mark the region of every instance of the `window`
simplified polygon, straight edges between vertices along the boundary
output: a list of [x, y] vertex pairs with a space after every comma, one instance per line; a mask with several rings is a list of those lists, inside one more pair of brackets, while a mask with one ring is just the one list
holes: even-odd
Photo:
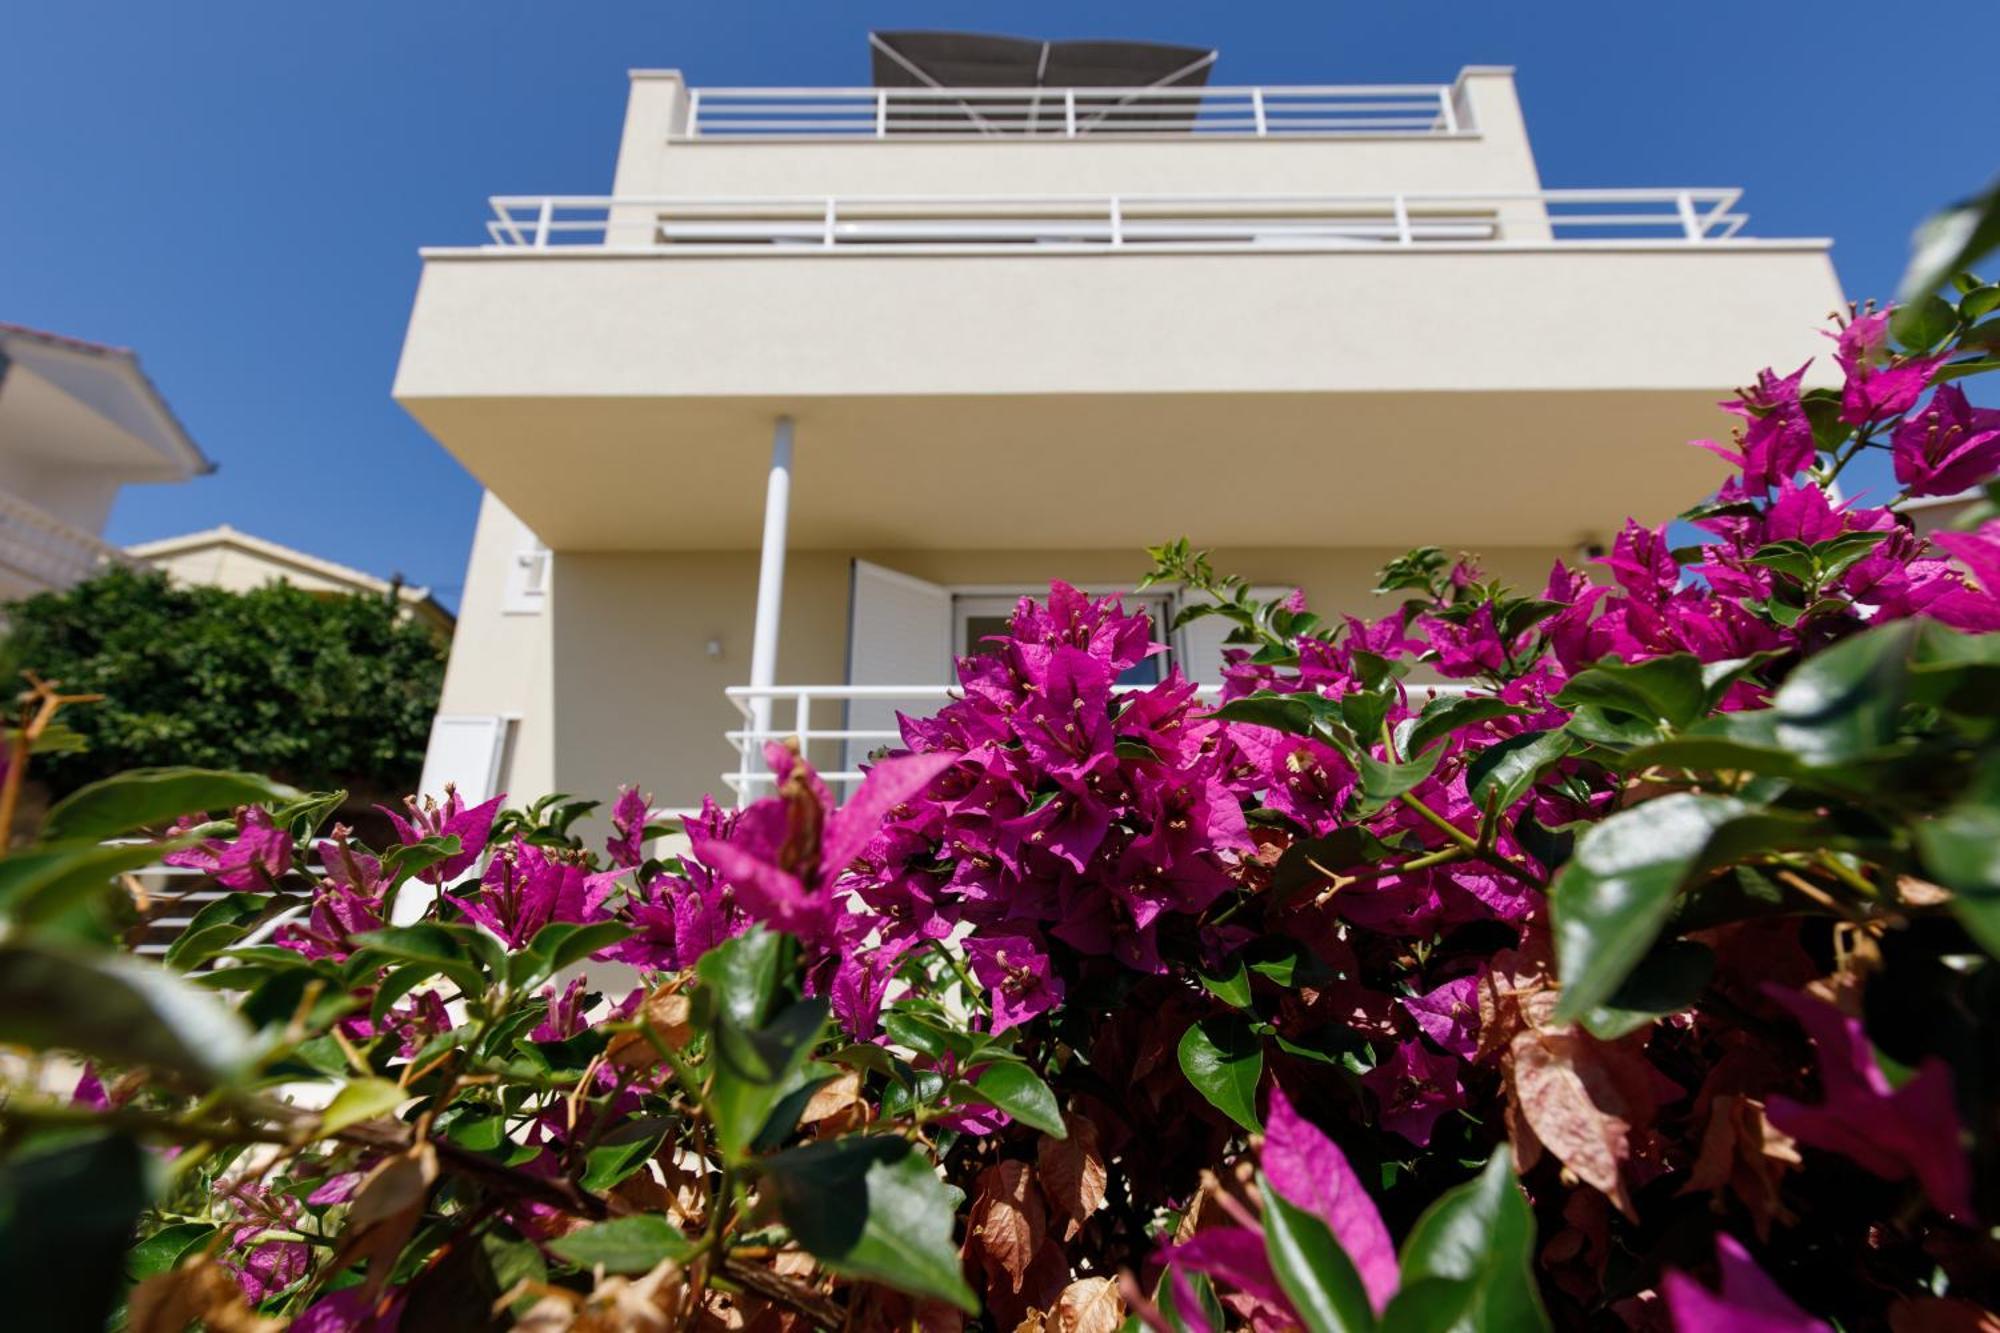
[[[986, 639], [1005, 634], [1018, 597], [1000, 594], [961, 594], [954, 596], [954, 654], [968, 656], [993, 651], [995, 646]], [[1121, 599], [1128, 613], [1144, 611], [1152, 618], [1154, 641], [1170, 644], [1168, 629], [1170, 613], [1168, 594], [1124, 594]], [[1118, 685], [1144, 686], [1158, 683], [1170, 667], [1171, 653], [1153, 655], [1119, 674]], [[1024, 589], [1023, 595], [1045, 595], [1046, 588], [1033, 592]]]

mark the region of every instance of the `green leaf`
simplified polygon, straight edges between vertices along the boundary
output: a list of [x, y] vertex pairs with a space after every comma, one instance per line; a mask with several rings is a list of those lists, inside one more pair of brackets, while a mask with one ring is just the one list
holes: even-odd
[[17, 1156], [0, 1165], [0, 1283], [7, 1294], [7, 1327], [23, 1330], [90, 1330], [103, 1329], [123, 1287], [127, 1248], [142, 1210], [152, 1201], [154, 1173], [149, 1155], [133, 1140], [122, 1136], [90, 1136], [46, 1151]]
[[204, 963], [248, 932], [252, 923], [264, 915], [273, 900], [273, 895], [230, 892], [206, 904], [189, 921], [167, 950], [164, 960], [167, 966], [177, 971], [187, 971]]
[[1443, 747], [1430, 750], [1410, 762], [1390, 763], [1378, 760], [1367, 754], [1358, 752], [1352, 757], [1359, 775], [1362, 798], [1358, 804], [1357, 813], [1364, 817], [1380, 810], [1390, 802], [1420, 785], [1436, 769], [1444, 754]]
[[126, 1254], [125, 1269], [127, 1278], [134, 1283], [174, 1268], [183, 1256], [212, 1236], [217, 1229], [213, 1224], [202, 1222], [182, 1222], [165, 1227], [135, 1244]]
[[429, 966], [434, 973], [448, 977], [468, 996], [484, 995], [489, 981], [474, 954], [468, 936], [478, 934], [469, 927], [455, 927], [431, 923], [420, 923], [355, 934], [353, 940], [361, 948], [393, 959]]
[[147, 1066], [204, 1084], [232, 1081], [250, 1065], [257, 1052], [249, 1029], [233, 1009], [209, 993], [156, 966], [124, 955], [85, 955], [33, 942], [0, 943], [0, 1040], [40, 1050], [71, 1050], [111, 1064]]
[[796, 1241], [834, 1273], [883, 1283], [912, 1295], [942, 1299], [969, 1313], [978, 1313], [978, 1302], [963, 1277], [953, 1233], [954, 1199], [925, 1157], [904, 1139], [873, 1135], [842, 1138], [809, 1144], [771, 1157], [762, 1163], [764, 1187]]
[[105, 898], [124, 892], [117, 885], [118, 876], [158, 864], [162, 853], [188, 845], [187, 839], [165, 843], [108, 845], [93, 840], [47, 843], [17, 851], [0, 860], [0, 915], [18, 925], [47, 924], [81, 906], [100, 904]]
[[793, 1005], [767, 1027], [749, 1032], [725, 1014], [718, 1017], [714, 1031], [713, 1074], [708, 1097], [716, 1137], [726, 1156], [738, 1161], [755, 1140], [775, 1107], [805, 1081], [805, 1067], [828, 1017], [826, 1001], [812, 998]]
[[531, 988], [549, 977], [634, 933], [630, 927], [610, 920], [588, 924], [555, 921], [539, 930], [523, 949], [510, 956], [508, 962], [509, 982], [517, 991]]
[[1351, 1260], [1323, 1221], [1282, 1198], [1260, 1171], [1257, 1185], [1264, 1208], [1263, 1217], [1266, 1251], [1273, 1272], [1308, 1333], [1366, 1333], [1376, 1327], [1367, 1292]]
[[1501, 717], [1523, 715], [1527, 710], [1493, 696], [1440, 696], [1430, 701], [1404, 734], [1398, 737], [1399, 747], [1405, 755], [1414, 755], [1422, 752], [1433, 742], [1465, 727]]
[[1772, 701], [1776, 716], [1775, 741], [1810, 766], [1835, 764], [1878, 750], [1894, 737], [1908, 676], [1911, 650], [1921, 622], [1906, 619], [1857, 634], [1805, 660], [1786, 679]]
[[366, 1078], [349, 1081], [329, 1103], [322, 1115], [321, 1135], [331, 1136], [352, 1125], [392, 1113], [410, 1094], [397, 1084], [384, 1079]]
[[[1973, 267], [1984, 254], [2000, 246], [2000, 182], [1979, 195], [1959, 202], [1925, 219], [1912, 237], [1912, 256], [1900, 285], [1897, 300], [1902, 308], [1918, 308], [1923, 298], [1941, 289], [1950, 278]], [[1895, 327], [1901, 337], [1900, 322]]]
[[1689, 653], [1671, 654], [1634, 664], [1606, 661], [1575, 675], [1558, 695], [1558, 702], [1571, 706], [1591, 704], [1678, 726], [1692, 722], [1706, 710], [1707, 694], [1700, 661]]
[[1476, 1179], [1446, 1192], [1419, 1217], [1405, 1241], [1401, 1254], [1402, 1288], [1384, 1313], [1384, 1333], [1439, 1333], [1446, 1329], [1468, 1333], [1509, 1333], [1550, 1328], [1533, 1272], [1535, 1232], [1533, 1215], [1516, 1181], [1510, 1155], [1502, 1146]]
[[1917, 845], [1929, 876], [1954, 891], [1953, 910], [1970, 934], [1990, 953], [2000, 958], [2000, 759], [1989, 760], [1969, 792], [1934, 819], [1919, 824], [1915, 831]]
[[1338, 744], [1352, 741], [1347, 731], [1346, 715], [1341, 701], [1327, 698], [1311, 691], [1283, 692], [1260, 691], [1224, 704], [1212, 713], [1217, 718], [1262, 726], [1288, 733], [1314, 737]]
[[659, 1117], [646, 1117], [626, 1121], [612, 1130], [586, 1153], [581, 1183], [587, 1190], [602, 1193], [641, 1170], [658, 1151], [673, 1122]]
[[255, 774], [218, 770], [171, 767], [133, 770], [83, 786], [50, 808], [41, 835], [47, 841], [79, 839], [101, 840], [168, 823], [188, 813], [229, 812], [242, 805], [281, 804], [299, 798], [297, 790]]
[[1213, 975], [1203, 968], [1198, 974], [1204, 987], [1233, 1008], [1246, 1009], [1252, 1005], [1252, 994], [1248, 970], [1241, 954], [1231, 956], [1226, 962], [1226, 969], [1219, 975]]
[[1602, 1040], [1614, 1040], [1666, 1015], [1684, 1012], [1694, 1006], [1715, 972], [1715, 952], [1699, 942], [1682, 939], [1662, 943], [1643, 958], [1608, 1001], [1582, 1015], [1583, 1027]]
[[1475, 805], [1482, 810], [1489, 808], [1497, 794], [1499, 809], [1508, 809], [1525, 794], [1542, 772], [1569, 754], [1572, 746], [1571, 736], [1561, 730], [1521, 733], [1478, 751], [1468, 764], [1466, 772], [1469, 793]]
[[979, 1099], [1006, 1112], [1017, 1121], [1058, 1139], [1067, 1138], [1057, 1098], [1044, 1081], [1024, 1065], [1013, 1063], [997, 1063], [987, 1067], [974, 1082], [973, 1088]]
[[1682, 892], [1725, 865], [1759, 853], [1825, 847], [1834, 836], [1821, 820], [1784, 812], [1760, 809], [1734, 797], [1678, 792], [1617, 812], [1586, 831], [1553, 886], [1551, 902], [1562, 992], [1556, 1015], [1562, 1022], [1577, 1019], [1610, 1000], [1652, 946]]
[[1177, 1047], [1180, 1066], [1192, 1085], [1212, 1104], [1245, 1129], [1255, 1132], [1262, 1129], [1256, 1109], [1256, 1093], [1264, 1067], [1262, 1046], [1244, 1019], [1230, 1015], [1202, 1019], [1190, 1026]]
[[710, 950], [696, 962], [696, 972], [707, 1000], [742, 1028], [753, 1028], [762, 1024], [776, 994], [778, 977], [786, 943], [785, 937], [759, 926]]
[[587, 1270], [600, 1266], [609, 1274], [633, 1274], [647, 1272], [665, 1259], [683, 1259], [693, 1252], [693, 1242], [661, 1215], [639, 1215], [612, 1219], [575, 1230], [547, 1242], [547, 1248], [560, 1258]]

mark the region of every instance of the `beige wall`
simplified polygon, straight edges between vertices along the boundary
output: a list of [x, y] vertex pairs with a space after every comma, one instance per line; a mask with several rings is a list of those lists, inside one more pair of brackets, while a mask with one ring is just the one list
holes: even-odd
[[[549, 616], [553, 759], [547, 778], [553, 789], [606, 798], [622, 783], [638, 781], [666, 805], [692, 805], [707, 791], [726, 796], [721, 777], [736, 761], [723, 733], [744, 724], [723, 691], [747, 680], [757, 561], [754, 553], [563, 554], [556, 561]], [[788, 560], [778, 684], [836, 684], [845, 680], [849, 554], [799, 550]], [[1148, 567], [1142, 553], [1097, 550], [1005, 552], [896, 550], [855, 554], [935, 583], [1045, 588], [1051, 578], [1129, 588]], [[1215, 553], [1219, 568], [1265, 584], [1299, 584], [1317, 609], [1382, 615], [1392, 603], [1369, 595], [1377, 569], [1400, 550], [1245, 549]], [[487, 711], [466, 701], [501, 697], [516, 686], [512, 661], [474, 649], [466, 627], [488, 620], [473, 611], [471, 590], [483, 580], [475, 568], [445, 696], [446, 712]], [[1490, 573], [1538, 590], [1559, 550], [1512, 548], [1482, 553]], [[539, 771], [516, 760], [515, 795], [532, 796]], [[720, 656], [709, 655], [710, 641], [720, 641]]]
[[489, 492], [483, 498], [468, 564], [464, 593], [438, 711], [448, 714], [492, 714], [517, 718], [511, 744], [511, 761], [500, 778], [516, 797], [527, 799], [557, 789], [554, 773], [554, 730], [551, 652], [551, 619], [546, 609], [538, 614], [507, 614], [503, 609], [508, 579], [516, 552], [531, 538], [519, 519]]

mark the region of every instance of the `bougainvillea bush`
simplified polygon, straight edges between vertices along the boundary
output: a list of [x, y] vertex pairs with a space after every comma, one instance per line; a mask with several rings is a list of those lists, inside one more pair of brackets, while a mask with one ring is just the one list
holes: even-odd
[[[1438, 550], [1417, 550], [1384, 571], [1385, 615], [1327, 622], [1294, 597], [1262, 604], [1182, 542], [1156, 550], [1154, 576], [1202, 592], [1234, 640], [1219, 699], [1172, 673], [1144, 690], [1115, 683], [1157, 645], [1148, 618], [1058, 584], [960, 669], [960, 696], [904, 733], [844, 805], [788, 747], [773, 747], [774, 797], [667, 825], [630, 789], [610, 809], [608, 841], [575, 836], [580, 804], [412, 801], [381, 848], [325, 823], [337, 803], [238, 774], [166, 768], [105, 780], [56, 805], [40, 842], [0, 860], [0, 1035], [24, 1048], [5, 1107], [0, 1262], [27, 1328], [369, 1330], [1363, 1330], [1976, 1328], [2000, 1302], [1999, 1216], [2000, 517], [1975, 493], [1956, 529], [1920, 536], [1904, 503], [1985, 485], [2000, 468], [2000, 418], [1959, 387], [1989, 362], [2000, 289], [1968, 281], [1899, 315], [1859, 312], [1834, 331], [1838, 388], [1771, 371], [1731, 400], [1730, 479], [1673, 530], [1627, 525], [1597, 575], [1559, 564], [1541, 589], [1508, 590]], [[185, 927], [160, 967], [118, 951], [145, 883], [119, 878], [163, 856], [226, 889]], [[1902, 489], [1882, 503], [1837, 488], [1855, 458], [1882, 453]], [[63, 698], [39, 684], [13, 735], [17, 775]]]

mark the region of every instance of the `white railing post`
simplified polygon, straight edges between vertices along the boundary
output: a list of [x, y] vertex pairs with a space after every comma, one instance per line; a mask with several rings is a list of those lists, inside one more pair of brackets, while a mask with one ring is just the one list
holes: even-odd
[[699, 116], [700, 116], [702, 92], [700, 88], [690, 89], [686, 122], [685, 137], [691, 139], [698, 137], [700, 126]]
[[887, 92], [886, 88], [876, 90], [876, 106], [875, 137], [880, 138], [886, 137], [887, 118]]
[[1256, 136], [1260, 138], [1267, 137], [1267, 121], [1264, 94], [1264, 89], [1260, 86], [1252, 89], [1252, 105]]
[[811, 692], [802, 689], [797, 695], [795, 703], [794, 730], [801, 757], [810, 760], [810, 711]]
[[534, 242], [536, 249], [547, 249], [552, 220], [553, 208], [553, 199], [545, 197], [541, 203], [537, 219]]
[[835, 231], [837, 216], [837, 204], [834, 196], [828, 196], [825, 202], [822, 245], [829, 248], [835, 245]]
[[1688, 243], [1699, 243], [1703, 238], [1704, 227], [1695, 209], [1691, 192], [1683, 190], [1677, 194], [1677, 207]]
[[[786, 553], [789, 501], [793, 464], [794, 422], [789, 416], [775, 420], [771, 461], [768, 478], [751, 655], [750, 684], [758, 693], [752, 699], [751, 730], [759, 734], [771, 731], [772, 692], [775, 682]], [[748, 748], [761, 748], [761, 742], [754, 740]]]
[[1110, 243], [1114, 248], [1124, 245], [1122, 225], [1122, 204], [1119, 196], [1114, 195], [1109, 198]]
[[1408, 246], [1413, 244], [1414, 237], [1409, 214], [1407, 197], [1399, 192], [1393, 198], [1393, 208], [1398, 241], [1400, 245]]
[[1441, 86], [1438, 90], [1442, 125], [1444, 133], [1454, 135], [1459, 132], [1454, 96], [1455, 86]]
[[1064, 97], [1066, 137], [1072, 139], [1076, 137], [1077, 130], [1075, 92], [1074, 88], [1064, 88]]

